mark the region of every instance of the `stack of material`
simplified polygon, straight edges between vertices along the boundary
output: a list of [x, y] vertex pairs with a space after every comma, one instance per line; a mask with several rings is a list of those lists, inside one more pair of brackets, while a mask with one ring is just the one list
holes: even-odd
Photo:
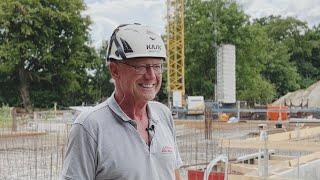
[[273, 105], [280, 105], [295, 106], [299, 106], [319, 108], [320, 106], [320, 81], [319, 81], [306, 88], [308, 89], [302, 90], [298, 90], [294, 92], [290, 92], [283, 96], [273, 103]]

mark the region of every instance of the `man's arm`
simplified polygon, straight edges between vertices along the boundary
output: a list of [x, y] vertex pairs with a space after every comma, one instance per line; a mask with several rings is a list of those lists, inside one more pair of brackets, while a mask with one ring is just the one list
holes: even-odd
[[64, 180], [68, 179], [73, 180], [93, 180], [95, 176], [95, 143], [91, 137], [87, 133], [84, 129], [82, 125], [78, 124], [73, 124], [71, 129], [70, 134], [68, 141], [68, 144], [63, 167], [61, 175], [60, 180]]
[[175, 180], [182, 180], [181, 176], [180, 175], [179, 169], [176, 169], [175, 172]]

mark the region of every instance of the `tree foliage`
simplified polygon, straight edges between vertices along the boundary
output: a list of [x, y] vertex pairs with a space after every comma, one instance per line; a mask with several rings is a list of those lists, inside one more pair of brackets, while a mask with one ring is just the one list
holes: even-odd
[[[186, 80], [187, 94], [198, 95], [203, 95], [207, 98], [213, 98], [215, 77], [216, 51], [217, 45], [230, 43], [235, 45], [237, 58], [236, 62], [237, 92], [238, 99], [244, 100], [264, 102], [269, 101], [275, 96], [275, 88], [268, 80], [261, 76], [261, 74], [264, 68], [263, 64], [266, 60], [268, 44], [266, 34], [259, 26], [250, 26], [249, 17], [241, 10], [235, 2], [220, 1], [187, 1], [186, 6], [186, 15], [185, 20], [186, 28]], [[259, 87], [265, 87], [263, 90]]]
[[317, 35], [316, 28], [308, 29], [307, 23], [292, 17], [283, 18], [279, 16], [269, 16], [256, 20], [257, 23], [261, 24], [267, 33], [269, 38], [273, 41], [277, 48], [272, 51], [278, 54], [271, 64], [269, 64], [269, 70], [265, 71], [265, 75], [273, 82], [275, 83], [278, 90], [278, 95], [282, 95], [288, 92], [301, 88], [305, 88], [319, 79], [319, 70], [318, 61], [316, 53], [320, 43], [319, 34]]
[[[88, 71], [96, 66], [99, 58], [93, 48], [89, 47], [87, 44], [89, 40], [88, 29], [90, 22], [89, 18], [81, 15], [81, 13], [85, 8], [82, 0], [65, 0], [61, 1], [55, 0], [5, 0], [0, 2], [0, 76], [1, 78], [0, 83], [6, 85], [1, 87], [1, 93], [2, 101], [8, 102], [12, 105], [23, 105], [28, 109], [32, 108], [32, 104], [39, 107], [51, 106], [54, 101], [61, 105], [78, 104], [86, 100], [87, 93], [86, 85], [89, 81], [88, 76]], [[18, 94], [20, 98], [15, 98]]]
[[236, 73], [237, 95], [237, 100], [245, 100], [254, 103], [269, 103], [278, 97], [292, 91], [306, 87], [319, 79], [319, 26], [310, 29], [305, 22], [292, 17], [283, 18], [279, 16], [264, 17], [250, 22], [249, 18], [235, 1], [212, 0], [206, 1], [187, 0], [185, 6], [185, 26], [186, 88], [186, 94], [191, 95], [203, 95], [207, 98], [213, 98], [214, 92], [216, 53], [217, 45], [230, 43], [236, 45]]
[[[186, 76], [186, 94], [199, 95], [205, 95], [206, 98], [214, 98], [215, 66], [215, 45], [222, 43], [233, 43], [236, 39], [239, 30], [243, 24], [247, 22], [247, 16], [237, 7], [236, 3], [232, 2], [228, 4], [221, 0], [215, 1], [205, 1], [187, 0], [185, 6], [185, 44], [186, 70], [185, 69]], [[215, 17], [220, 17], [218, 22]], [[218, 30], [216, 34], [214, 29]]]

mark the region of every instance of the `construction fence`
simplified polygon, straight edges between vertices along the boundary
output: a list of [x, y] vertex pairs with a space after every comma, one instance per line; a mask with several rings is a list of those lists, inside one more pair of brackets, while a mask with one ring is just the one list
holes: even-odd
[[74, 118], [74, 112], [70, 111], [51, 111], [35, 112], [31, 114], [25, 113], [19, 113], [15, 109], [3, 106], [0, 111], [0, 179], [7, 180], [11, 180], [46, 179], [50, 180], [54, 179], [58, 179], [62, 166], [63, 162], [65, 146], [72, 121]]

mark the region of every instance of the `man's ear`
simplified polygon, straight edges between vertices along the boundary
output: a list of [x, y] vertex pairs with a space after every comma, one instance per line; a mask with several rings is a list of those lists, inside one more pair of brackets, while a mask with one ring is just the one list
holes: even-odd
[[109, 64], [109, 71], [113, 79], [118, 79], [119, 77], [119, 69], [116, 63], [112, 62]]

